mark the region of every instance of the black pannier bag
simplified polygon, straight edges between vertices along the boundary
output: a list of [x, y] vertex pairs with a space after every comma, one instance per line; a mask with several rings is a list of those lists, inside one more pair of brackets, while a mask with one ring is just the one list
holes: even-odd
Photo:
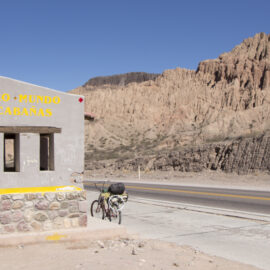
[[113, 183], [115, 184], [111, 184], [108, 189], [108, 193], [109, 192], [112, 194], [116, 195], [120, 195], [124, 193], [125, 189], [125, 185], [122, 183]]

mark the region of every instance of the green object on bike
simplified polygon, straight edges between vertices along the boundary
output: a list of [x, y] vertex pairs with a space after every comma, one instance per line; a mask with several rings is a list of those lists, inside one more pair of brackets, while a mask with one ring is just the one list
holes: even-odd
[[111, 194], [108, 192], [102, 192], [100, 195], [100, 196], [106, 198], [104, 199], [108, 199], [109, 198]]

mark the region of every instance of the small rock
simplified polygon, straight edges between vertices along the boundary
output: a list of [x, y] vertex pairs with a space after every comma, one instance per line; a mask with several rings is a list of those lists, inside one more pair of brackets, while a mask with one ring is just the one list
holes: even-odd
[[129, 241], [125, 239], [121, 241], [123, 242], [122, 243], [126, 246], [128, 246], [129, 242]]
[[12, 209], [19, 209], [23, 207], [24, 206], [24, 202], [20, 200], [15, 200], [17, 201], [14, 201], [12, 205]]
[[54, 220], [55, 218], [59, 216], [58, 211], [54, 210], [50, 210], [52, 211], [48, 211], [47, 214], [50, 220]]
[[43, 222], [44, 221], [48, 219], [48, 216], [45, 214], [41, 212], [36, 214], [35, 214], [34, 218], [35, 220]]
[[44, 197], [43, 193], [36, 193], [36, 199], [41, 199], [39, 200], [44, 199]]
[[26, 209], [27, 208], [33, 208], [33, 202], [31, 201], [25, 201], [24, 205]]
[[56, 210], [60, 209], [60, 203], [58, 202], [52, 202], [49, 206], [49, 210]]
[[41, 200], [39, 200], [35, 205], [35, 207], [39, 210], [47, 210], [49, 205], [49, 202], [43, 199]]
[[17, 230], [20, 232], [25, 232], [30, 231], [29, 225], [24, 221], [22, 221], [18, 223], [17, 226]]
[[25, 194], [25, 199], [29, 201], [31, 201], [37, 198], [37, 195], [33, 193], [28, 193], [30, 194]]
[[52, 202], [53, 200], [54, 202], [55, 197], [55, 193], [49, 192], [51, 193], [45, 193], [44, 196], [46, 199], [47, 200]]
[[78, 198], [79, 194], [76, 192], [69, 192], [66, 194], [66, 198], [69, 200], [73, 200]]
[[99, 241], [97, 241], [98, 244], [100, 248], [104, 248], [105, 246], [103, 242]]
[[38, 221], [34, 221], [31, 223], [31, 227], [34, 229], [32, 230], [39, 231], [43, 228], [42, 227], [41, 223], [37, 222]]
[[56, 230], [57, 229], [63, 228], [64, 224], [64, 220], [60, 217], [56, 217], [53, 221], [53, 226]]
[[66, 196], [65, 198], [65, 193], [61, 192], [60, 192], [56, 194], [56, 198], [58, 201], [62, 201], [65, 200]]
[[5, 194], [1, 196], [2, 201], [3, 200], [6, 200], [11, 198], [11, 195], [7, 194]]
[[71, 226], [74, 227], [79, 227], [79, 219], [77, 218], [72, 218], [71, 221]]
[[34, 212], [32, 210], [28, 209], [27, 208], [24, 212], [24, 219], [26, 222], [30, 222], [31, 221], [34, 214]]
[[53, 228], [53, 224], [50, 220], [46, 220], [43, 224], [43, 230], [52, 230]]
[[173, 266], [178, 267], [179, 267], [179, 264], [175, 263], [173, 263]]
[[58, 213], [58, 214], [60, 217], [64, 217], [68, 215], [69, 212], [66, 210], [60, 210]]
[[82, 200], [86, 200], [86, 192], [85, 191], [81, 191], [80, 194], [80, 199]]
[[23, 211], [17, 210], [13, 212], [11, 216], [11, 220], [14, 222], [18, 222], [19, 221], [23, 218], [23, 213], [21, 212]]
[[3, 226], [4, 232], [11, 233], [15, 232], [15, 228], [13, 224], [9, 224], [11, 225], [7, 225]]
[[88, 226], [87, 225], [87, 215], [83, 215], [79, 217], [79, 226], [84, 227]]
[[11, 213], [9, 212], [3, 212], [5, 213], [0, 213], [0, 223], [3, 224], [9, 224], [11, 221]]
[[11, 200], [7, 199], [6, 199], [2, 201], [0, 207], [1, 212], [2, 210], [6, 211], [4, 210], [10, 210], [12, 205], [12, 204]]
[[21, 193], [12, 195], [12, 199], [15, 200], [23, 200], [24, 198], [24, 194], [19, 194]]
[[65, 201], [63, 202], [61, 202], [61, 209], [67, 209], [69, 207], [69, 203]]
[[70, 219], [75, 218], [79, 218], [80, 214], [78, 213], [72, 213], [68, 215], [68, 218], [72, 218]]
[[132, 250], [132, 254], [131, 252], [132, 255], [137, 255], [137, 253], [134, 247]]
[[70, 228], [71, 226], [71, 220], [68, 218], [64, 218], [64, 222], [63, 220], [64, 226], [66, 228]]
[[74, 213], [79, 211], [79, 206], [78, 201], [71, 201], [69, 204], [69, 209], [70, 213]]

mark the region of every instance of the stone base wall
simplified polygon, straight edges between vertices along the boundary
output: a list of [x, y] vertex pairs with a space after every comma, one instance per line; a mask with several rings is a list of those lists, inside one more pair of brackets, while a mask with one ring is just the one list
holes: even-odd
[[87, 216], [85, 204], [86, 204], [86, 191], [71, 191], [69, 192], [59, 192], [37, 193], [27, 193], [5, 194], [0, 195], [0, 234], [8, 233], [21, 232], [46, 231], [50, 230], [68, 228], [83, 227], [87, 226]]

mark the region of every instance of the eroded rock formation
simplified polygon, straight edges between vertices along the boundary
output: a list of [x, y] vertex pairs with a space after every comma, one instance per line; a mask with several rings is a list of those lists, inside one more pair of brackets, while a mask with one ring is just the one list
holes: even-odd
[[[255, 143], [270, 129], [270, 35], [259, 33], [252, 38], [248, 38], [230, 52], [222, 54], [217, 59], [204, 61], [199, 64], [196, 71], [178, 68], [165, 71], [160, 75], [129, 75], [91, 80], [83, 86], [76, 89], [71, 92], [86, 95], [86, 111], [96, 114], [95, 122], [86, 121], [85, 127], [86, 133], [86, 167], [91, 168], [103, 164], [102, 160], [112, 159], [116, 167], [127, 167], [133, 159], [136, 168], [136, 159], [144, 160], [142, 166], [146, 166], [151, 158], [153, 164], [150, 169], [168, 169], [196, 171], [206, 168], [214, 170], [219, 169], [229, 172], [236, 171], [240, 173], [248, 172], [254, 168], [269, 171], [269, 145]], [[246, 151], [252, 153], [250, 159], [246, 160]], [[261, 156], [261, 162], [252, 162]], [[258, 150], [246, 150], [253, 146]], [[238, 163], [232, 156], [238, 156]], [[231, 146], [233, 151], [226, 152]], [[236, 144], [241, 148], [236, 151]], [[263, 142], [268, 141], [264, 135]], [[221, 149], [217, 154], [217, 146]], [[228, 153], [220, 157], [221, 153]], [[173, 156], [174, 163], [169, 156]], [[211, 160], [214, 155], [215, 161]], [[249, 144], [244, 143], [245, 139]]]

